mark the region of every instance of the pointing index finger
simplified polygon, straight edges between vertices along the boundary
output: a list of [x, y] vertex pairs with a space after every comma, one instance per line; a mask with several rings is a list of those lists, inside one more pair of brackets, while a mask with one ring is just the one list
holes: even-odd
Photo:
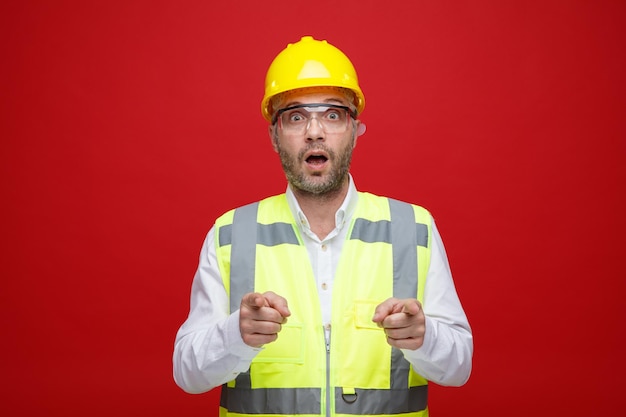
[[269, 304], [263, 295], [258, 293], [248, 293], [243, 297], [242, 303], [253, 309], [259, 309], [265, 306], [269, 306]]
[[373, 315], [372, 321], [376, 323], [381, 324], [384, 319], [391, 314], [401, 311], [401, 306], [397, 303], [398, 299], [390, 298], [383, 302], [378, 305], [375, 310], [374, 317]]

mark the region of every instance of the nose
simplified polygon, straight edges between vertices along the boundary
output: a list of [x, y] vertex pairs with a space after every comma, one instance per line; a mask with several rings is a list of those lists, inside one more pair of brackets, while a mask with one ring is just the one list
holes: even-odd
[[313, 140], [324, 139], [324, 130], [320, 120], [317, 119], [317, 117], [311, 117], [307, 123], [306, 132], [306, 136], [307, 140]]

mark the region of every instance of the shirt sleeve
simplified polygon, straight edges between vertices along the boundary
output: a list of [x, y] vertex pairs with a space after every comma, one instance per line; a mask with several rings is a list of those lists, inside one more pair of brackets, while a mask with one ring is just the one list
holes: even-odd
[[473, 344], [472, 332], [456, 291], [444, 246], [440, 235], [432, 219], [431, 260], [425, 284], [423, 307], [426, 318], [426, 331], [423, 345], [417, 350], [403, 350], [405, 357], [417, 372], [428, 380], [441, 385], [452, 386], [459, 386], [464, 384], [469, 378], [472, 366]]
[[213, 226], [209, 232], [203, 244], [197, 269], [192, 284], [189, 315], [178, 331], [176, 336], [173, 357], [174, 380], [180, 388], [189, 393], [200, 393], [208, 391], [233, 379], [240, 373], [248, 369], [252, 360], [261, 349], [250, 347], [244, 343], [239, 330], [239, 310], [228, 314], [229, 302], [218, 267], [215, 247]]

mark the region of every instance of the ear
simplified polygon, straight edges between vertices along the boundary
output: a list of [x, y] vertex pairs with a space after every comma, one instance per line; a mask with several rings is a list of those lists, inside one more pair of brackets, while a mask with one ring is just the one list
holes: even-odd
[[277, 140], [275, 133], [275, 123], [274, 125], [270, 124], [268, 127], [268, 132], [272, 145], [273, 150], [277, 153], [278, 153], [278, 150], [276, 142]]
[[364, 134], [366, 129], [366, 128], [365, 124], [361, 121], [357, 119], [355, 122], [356, 122], [356, 130], [353, 139], [353, 150], [356, 146], [358, 137]]
[[360, 136], [362, 136], [366, 131], [366, 125], [361, 120], [357, 120], [358, 123], [357, 128], [357, 137]]

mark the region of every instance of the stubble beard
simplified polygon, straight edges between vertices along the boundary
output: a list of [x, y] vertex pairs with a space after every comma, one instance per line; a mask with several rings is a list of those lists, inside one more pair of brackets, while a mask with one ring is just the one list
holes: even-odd
[[[339, 190], [348, 176], [353, 150], [353, 144], [349, 143], [344, 149], [337, 153], [327, 147], [323, 144], [312, 144], [301, 150], [295, 158], [289, 154], [277, 144], [278, 152], [284, 172], [289, 183], [295, 190], [320, 197], [330, 195]], [[326, 176], [316, 175], [312, 177], [306, 175], [303, 171], [299, 169], [304, 159], [304, 155], [311, 150], [322, 150], [327, 153], [329, 157], [329, 161], [333, 163], [332, 168]]]

